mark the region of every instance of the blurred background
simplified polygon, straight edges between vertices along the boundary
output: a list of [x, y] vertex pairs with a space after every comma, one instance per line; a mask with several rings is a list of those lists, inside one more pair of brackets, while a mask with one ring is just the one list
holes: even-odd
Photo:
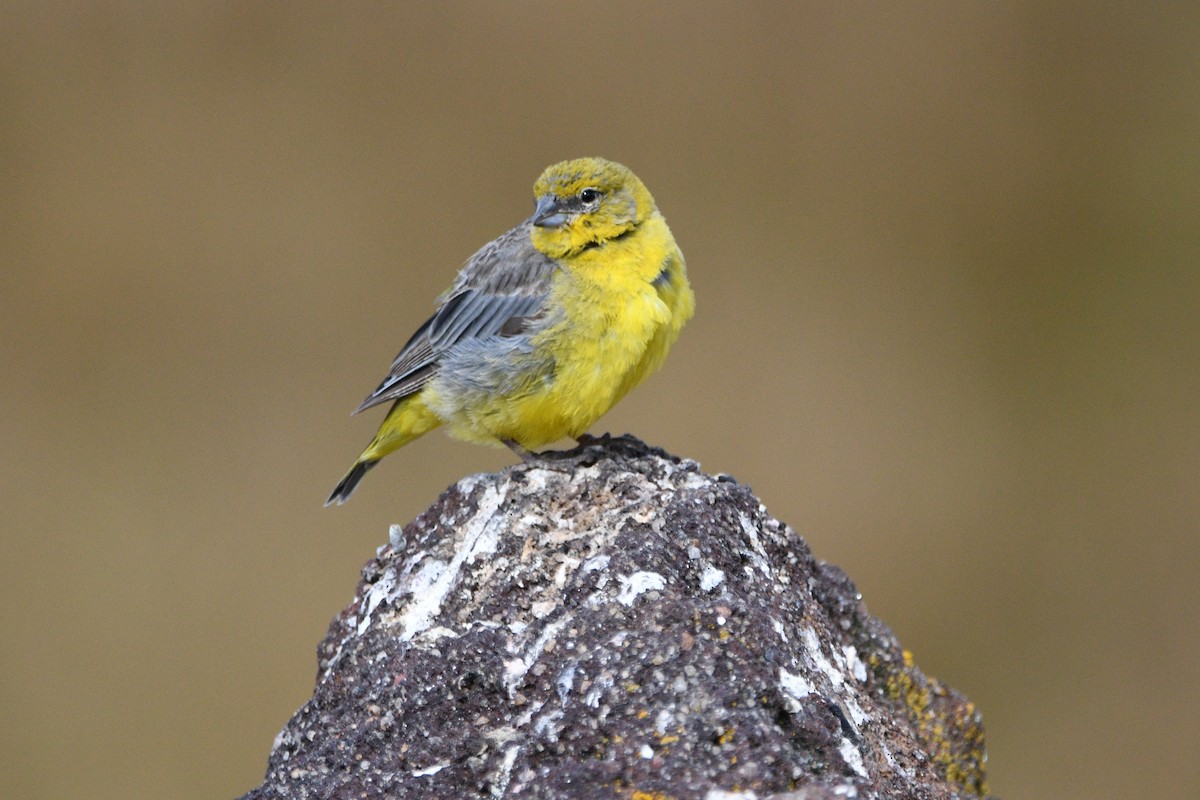
[[1200, 545], [1200, 7], [1124, 3], [714, 4], [558, 3], [511, 4], [5, 3], [0, 10], [0, 587], [0, 796], [36, 798], [232, 798], [260, 782], [273, 737], [312, 691], [316, 646], [391, 524], [407, 522], [459, 477], [512, 464], [512, 455], [431, 435], [384, 462], [345, 508], [321, 508], [329, 491], [373, 433], [383, 411], [348, 417], [472, 251], [530, 213], [532, 182], [547, 163], [593, 153], [628, 163], [649, 185], [687, 255], [699, 311], [662, 371], [593, 428], [638, 436], [751, 485], [773, 514], [801, 531], [819, 557], [842, 566], [924, 669], [971, 697], [985, 715], [992, 791], [1008, 799], [1200, 795]]

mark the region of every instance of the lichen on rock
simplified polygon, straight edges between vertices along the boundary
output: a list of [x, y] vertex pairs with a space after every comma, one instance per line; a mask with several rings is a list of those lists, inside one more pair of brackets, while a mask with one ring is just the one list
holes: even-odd
[[320, 650], [315, 694], [276, 738], [264, 783], [246, 798], [690, 798], [853, 797], [954, 798], [986, 795], [981, 716], [966, 699], [920, 672], [886, 626], [869, 616], [859, 594], [841, 570], [815, 560], [797, 532], [772, 517], [747, 487], [629, 438], [603, 438], [545, 460], [461, 480], [390, 540], [366, 566], [354, 600], [332, 623]]

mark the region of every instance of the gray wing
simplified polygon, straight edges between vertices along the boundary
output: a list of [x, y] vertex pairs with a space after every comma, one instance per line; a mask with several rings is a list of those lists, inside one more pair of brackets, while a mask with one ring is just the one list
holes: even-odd
[[536, 250], [530, 239], [531, 222], [527, 221], [483, 247], [467, 261], [450, 290], [441, 297], [439, 308], [414, 334], [397, 355], [387, 376], [353, 413], [404, 397], [417, 391], [435, 376], [443, 355], [463, 340], [498, 335], [517, 335], [524, 331], [531, 319], [538, 316], [547, 296], [555, 262]]

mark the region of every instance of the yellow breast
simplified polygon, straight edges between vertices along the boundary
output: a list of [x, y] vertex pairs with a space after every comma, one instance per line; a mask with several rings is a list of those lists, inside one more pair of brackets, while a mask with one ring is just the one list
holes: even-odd
[[686, 279], [683, 259], [662, 217], [656, 214], [633, 233], [563, 260], [547, 302], [556, 322], [533, 337], [533, 348], [553, 361], [553, 369], [539, 385], [519, 396], [498, 398], [461, 419], [449, 420], [451, 435], [474, 441], [512, 439], [531, 451], [566, 437], [577, 437], [660, 364], [693, 310], [694, 300]]

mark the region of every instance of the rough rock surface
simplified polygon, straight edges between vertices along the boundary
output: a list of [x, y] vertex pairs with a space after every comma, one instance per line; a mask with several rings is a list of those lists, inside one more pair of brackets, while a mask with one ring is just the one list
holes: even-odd
[[984, 796], [985, 753], [980, 715], [965, 698], [921, 673], [884, 624], [869, 616], [857, 590], [841, 570], [815, 560], [800, 535], [772, 517], [747, 487], [628, 438], [603, 438], [547, 461], [463, 479], [390, 540], [366, 566], [354, 601], [334, 620], [320, 649], [315, 695], [290, 721], [274, 743], [264, 784], [245, 798], [627, 798], [634, 800], [765, 798], [951, 798]]

